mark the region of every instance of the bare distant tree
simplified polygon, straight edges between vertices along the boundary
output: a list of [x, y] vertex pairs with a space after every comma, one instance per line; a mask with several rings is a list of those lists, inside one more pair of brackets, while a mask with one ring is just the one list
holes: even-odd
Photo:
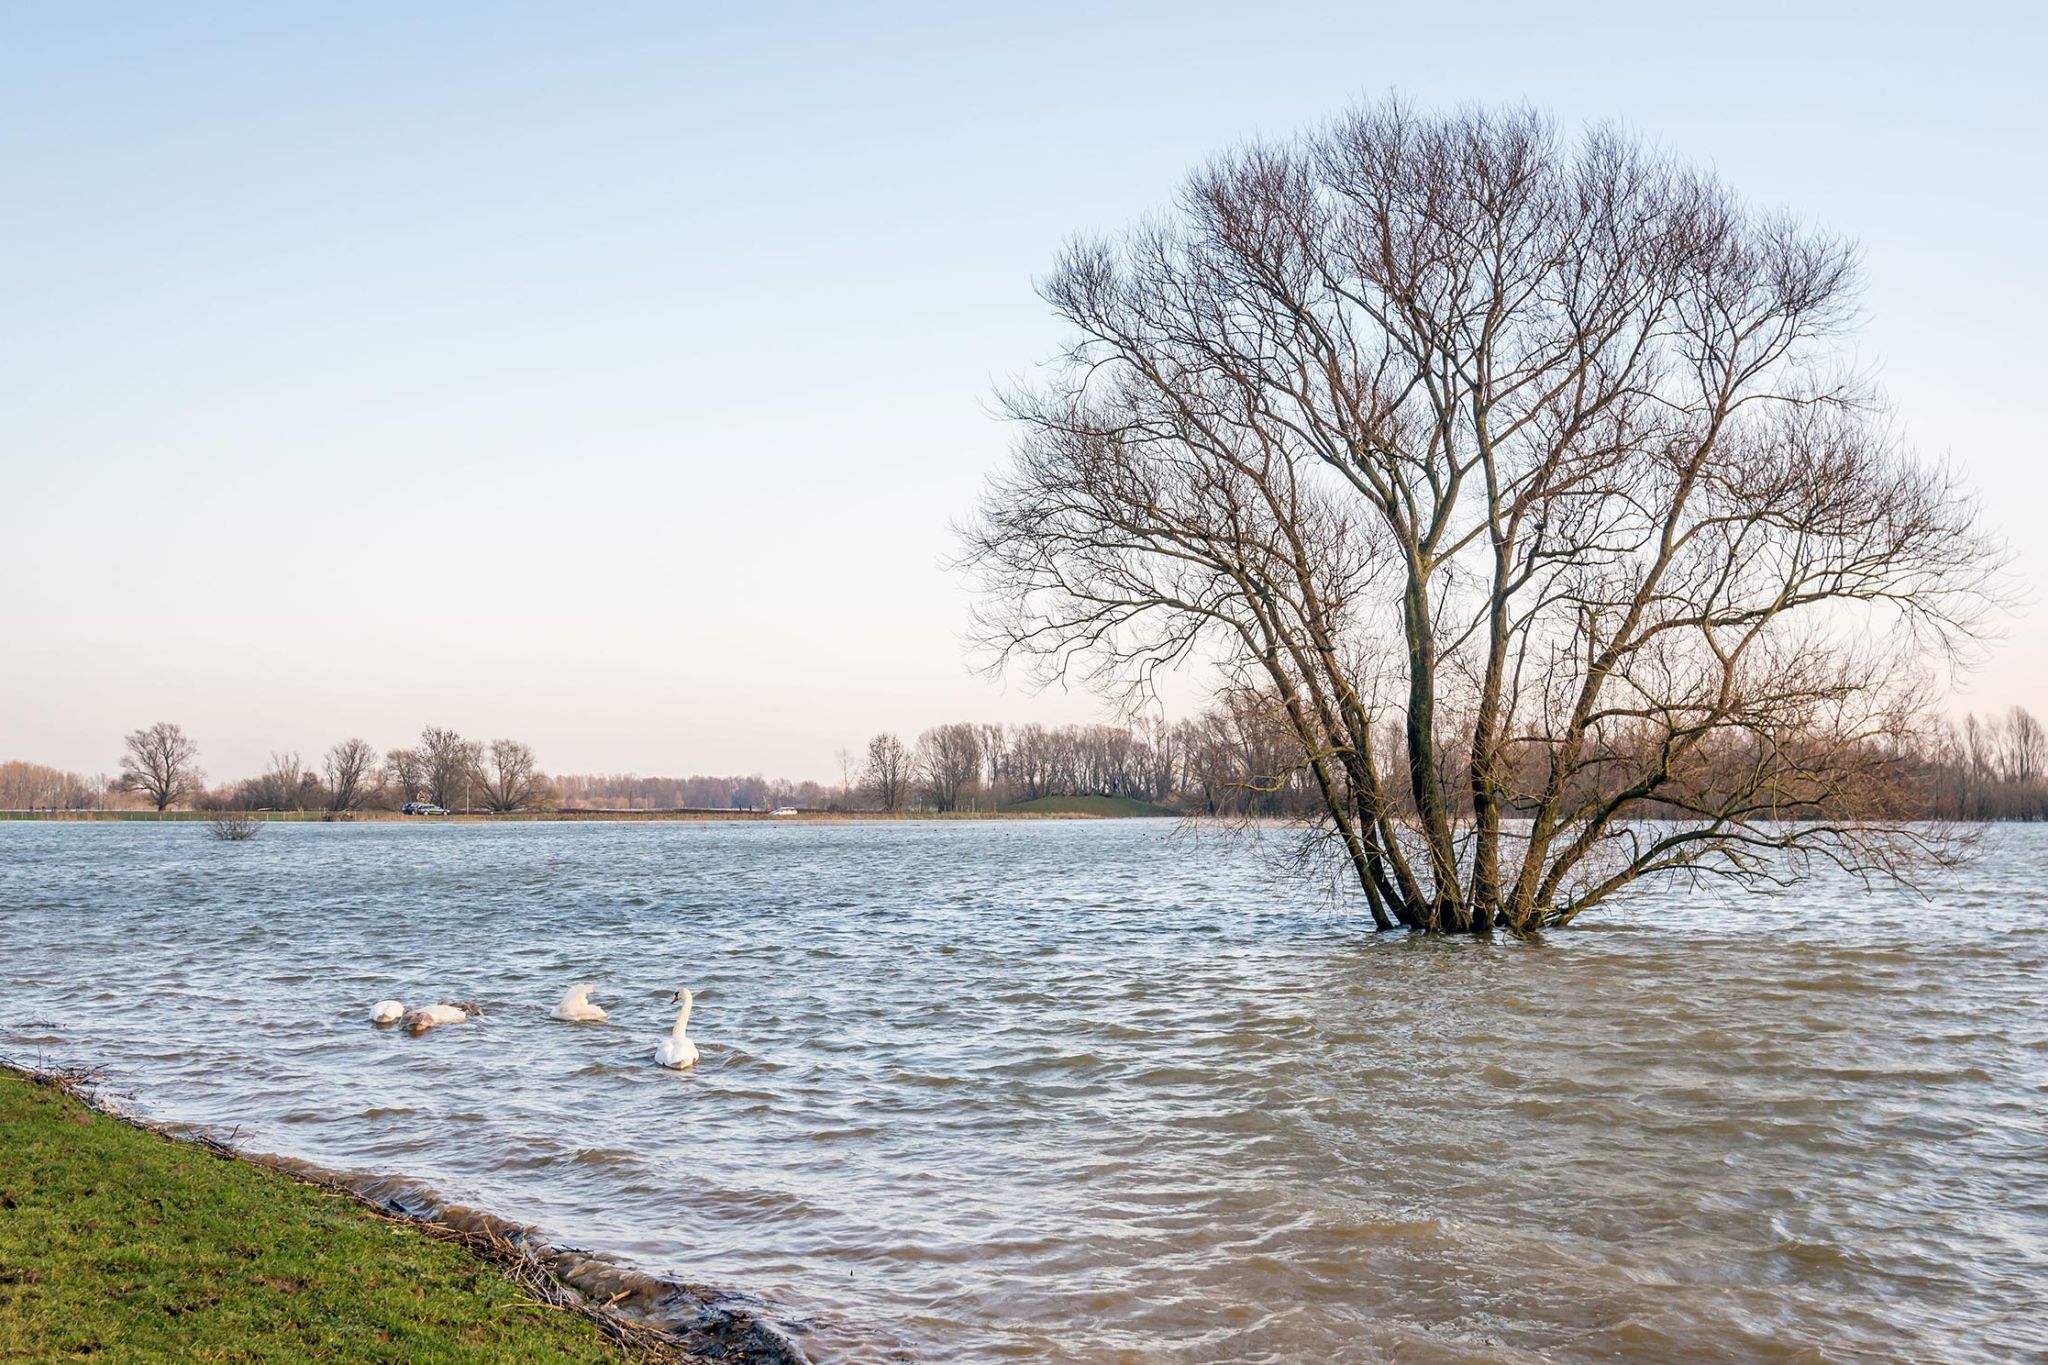
[[1928, 777], [1926, 797], [1930, 815], [1971, 819], [2048, 819], [2048, 736], [2034, 716], [2024, 708], [2015, 706], [2003, 716], [1981, 720], [1973, 714], [1966, 717], [1960, 727], [1944, 726], [1917, 756]]
[[1142, 761], [1141, 778], [1144, 790], [1138, 794], [1148, 801], [1162, 803], [1171, 799], [1178, 787], [1181, 763], [1178, 731], [1161, 713], [1155, 712], [1148, 718], [1140, 757]]
[[908, 801], [912, 769], [911, 756], [905, 745], [893, 734], [883, 733], [876, 736], [869, 742], [863, 776], [863, 784], [869, 794], [883, 810], [894, 813], [900, 811]]
[[855, 764], [855, 755], [849, 750], [843, 748], [836, 751], [836, 759], [840, 772], [840, 786], [839, 795], [842, 801], [851, 795], [854, 782]]
[[957, 810], [966, 794], [974, 788], [981, 769], [980, 729], [972, 724], [948, 724], [925, 731], [917, 740], [914, 758], [916, 778], [935, 809], [942, 813]]
[[400, 747], [389, 750], [384, 759], [386, 780], [395, 790], [402, 804], [423, 799], [427, 786], [427, 766], [418, 749]]
[[1715, 181], [1605, 129], [1568, 141], [1539, 115], [1511, 109], [1430, 118], [1384, 103], [1295, 141], [1226, 154], [1187, 181], [1174, 218], [1068, 250], [1043, 290], [1074, 336], [1055, 379], [1009, 400], [1023, 443], [967, 537], [985, 592], [981, 625], [998, 658], [1087, 679], [1130, 702], [1150, 696], [1154, 675], [1191, 659], [1219, 658], [1227, 688], [1262, 705], [1290, 738], [1289, 767], [1321, 795], [1318, 841], [1348, 869], [1379, 926], [1479, 932], [1563, 924], [1647, 875], [1785, 876], [1816, 856], [1865, 874], [1901, 877], [1945, 849], [1912, 813], [1898, 758], [1925, 728], [1931, 678], [1979, 623], [1992, 548], [1951, 477], [1902, 448], [1839, 343], [1856, 310], [1856, 250], [1847, 242], [1749, 208]]
[[126, 751], [121, 760], [121, 786], [142, 795], [160, 812], [191, 797], [200, 787], [203, 777], [196, 764], [197, 747], [176, 724], [161, 722], [132, 733], [125, 740]]
[[1007, 799], [1005, 772], [1008, 743], [1007, 727], [1001, 723], [984, 723], [979, 726], [980, 749], [983, 764], [982, 785], [990, 800], [997, 805]]
[[327, 752], [323, 764], [327, 788], [327, 809], [332, 813], [343, 814], [355, 811], [363, 801], [370, 772], [376, 761], [376, 750], [361, 738], [350, 738], [337, 743]]
[[478, 792], [488, 809], [495, 813], [510, 813], [530, 808], [538, 804], [546, 790], [546, 781], [538, 770], [534, 754], [526, 744], [508, 739], [499, 739], [491, 742], [484, 751], [478, 770]]
[[1999, 741], [1998, 769], [2001, 780], [2010, 784], [2039, 783], [2048, 772], [2048, 733], [2034, 716], [2023, 707], [2015, 706], [2008, 711]]
[[417, 751], [420, 758], [426, 799], [449, 810], [467, 808], [479, 785], [479, 767], [483, 746], [475, 741], [466, 740], [454, 731], [430, 726], [423, 729]]
[[304, 788], [308, 775], [297, 752], [272, 752], [266, 771], [249, 786], [247, 803], [251, 808], [290, 811], [304, 809]]

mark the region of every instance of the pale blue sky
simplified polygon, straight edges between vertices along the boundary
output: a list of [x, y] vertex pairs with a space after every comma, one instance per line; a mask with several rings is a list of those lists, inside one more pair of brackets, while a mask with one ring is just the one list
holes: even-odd
[[216, 776], [253, 771], [272, 748], [315, 752], [351, 732], [388, 747], [430, 722], [530, 739], [553, 770], [752, 771], [828, 777], [837, 747], [947, 719], [1087, 719], [1095, 702], [985, 683], [963, 665], [967, 597], [940, 561], [1009, 436], [988, 414], [990, 387], [1046, 358], [1057, 334], [1029, 287], [1068, 233], [1116, 227], [1164, 202], [1186, 168], [1233, 141], [1288, 132], [1394, 88], [1423, 105], [1526, 99], [1572, 123], [1610, 117], [1866, 245], [1870, 323], [1861, 340], [1919, 445], [1954, 458], [2020, 551], [2015, 578], [2031, 597], [1960, 704], [2048, 708], [2048, 481], [2039, 416], [2045, 24], [2026, 6], [1525, 6], [1222, 5], [824, 6], [5, 3], [0, 24], [0, 756], [110, 770], [123, 732], [161, 717], [184, 723]]

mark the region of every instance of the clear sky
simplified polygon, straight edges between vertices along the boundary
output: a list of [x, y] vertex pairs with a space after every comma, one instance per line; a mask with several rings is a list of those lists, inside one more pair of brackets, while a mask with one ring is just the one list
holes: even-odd
[[124, 732], [162, 717], [186, 725], [216, 778], [254, 772], [273, 748], [315, 753], [350, 733], [390, 747], [429, 723], [530, 740], [549, 769], [835, 775], [834, 750], [947, 719], [1091, 719], [1094, 700], [1006, 688], [969, 674], [961, 648], [968, 598], [942, 560], [1009, 435], [989, 415], [991, 387], [1043, 361], [1058, 334], [1030, 287], [1069, 233], [1118, 227], [1164, 202], [1190, 165], [1248, 136], [1286, 133], [1392, 89], [1423, 105], [1529, 100], [1571, 123], [1612, 118], [1866, 245], [1870, 322], [1860, 342], [1922, 448], [1950, 457], [1981, 490], [2027, 600], [1958, 705], [2048, 707], [2048, 470], [2040, 420], [2047, 29], [2034, 5], [1263, 5], [108, 4], [11, 0], [0, 6], [0, 756], [110, 771]]

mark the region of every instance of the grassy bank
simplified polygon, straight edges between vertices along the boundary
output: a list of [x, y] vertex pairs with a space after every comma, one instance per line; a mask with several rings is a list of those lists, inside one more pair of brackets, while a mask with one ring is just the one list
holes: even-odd
[[502, 1268], [463, 1245], [411, 1222], [388, 1218], [347, 1196], [101, 1115], [59, 1089], [0, 1066], [0, 1360], [53, 1361], [92, 1357], [135, 1362], [265, 1361], [556, 1362], [680, 1359], [657, 1345], [628, 1352], [582, 1313], [538, 1301]]

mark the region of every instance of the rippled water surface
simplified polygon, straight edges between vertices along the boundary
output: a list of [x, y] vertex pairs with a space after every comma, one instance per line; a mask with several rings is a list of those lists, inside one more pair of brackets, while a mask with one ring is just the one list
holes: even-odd
[[[340, 1168], [405, 1174], [578, 1244], [765, 1298], [818, 1359], [1015, 1357], [1053, 1360], [2006, 1359], [2048, 1352], [2048, 830], [1995, 830], [1977, 864], [1921, 900], [1830, 880], [1767, 896], [1673, 890], [1541, 943], [1451, 943], [1373, 936], [1350, 916], [1263, 877], [1257, 859], [1143, 822], [866, 825], [573, 824], [270, 826], [252, 844], [217, 844], [193, 826], [0, 825], [0, 1049], [17, 1058], [102, 1065], [147, 1113], [239, 1127], [242, 1143]], [[415, 1038], [366, 1024], [369, 1004], [473, 997], [487, 1017]], [[650, 1062], [676, 986], [694, 987], [701, 1066], [678, 1075]], [[564, 986], [589, 979], [612, 1022], [572, 1027], [545, 1017]]]

